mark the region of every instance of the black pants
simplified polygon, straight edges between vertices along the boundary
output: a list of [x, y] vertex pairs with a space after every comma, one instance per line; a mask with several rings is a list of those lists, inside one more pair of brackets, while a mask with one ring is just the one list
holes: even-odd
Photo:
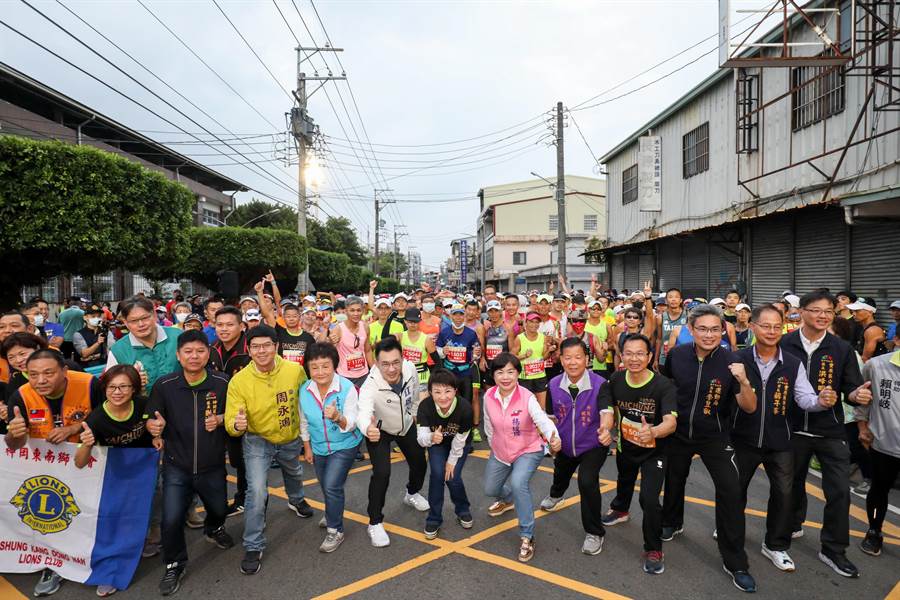
[[845, 423], [845, 429], [847, 437], [848, 445], [851, 455], [851, 462], [858, 465], [860, 473], [864, 479], [871, 480], [873, 476], [873, 470], [871, 458], [869, 452], [858, 439], [859, 433], [857, 422]]
[[850, 495], [849, 487], [850, 453], [846, 440], [842, 439], [793, 435], [792, 440], [794, 451], [794, 476], [792, 496], [792, 530], [797, 531], [801, 529], [807, 510], [807, 496], [805, 485], [811, 457], [815, 454], [821, 464], [822, 474], [822, 486], [825, 497], [825, 504], [823, 522], [820, 539], [822, 549], [837, 554], [844, 554], [849, 544], [849, 517]]
[[786, 551], [790, 548], [791, 538], [791, 510], [794, 456], [793, 450], [777, 451], [762, 449], [735, 442], [735, 454], [739, 470], [742, 494], [742, 508], [746, 508], [748, 487], [758, 467], [763, 464], [770, 485], [770, 489], [767, 507], [765, 545], [771, 550]]
[[60, 346], [60, 351], [65, 359], [72, 359], [75, 355], [75, 348], [73, 342], [69, 341], [64, 341]]
[[665, 454], [649, 455], [642, 453], [640, 457], [633, 457], [622, 451], [617, 451], [616, 458], [618, 473], [616, 495], [610, 506], [614, 510], [628, 513], [638, 472], [641, 474], [641, 485], [639, 501], [643, 514], [642, 530], [645, 551], [662, 551], [661, 533], [663, 522], [663, 509], [660, 503], [659, 497], [667, 471], [667, 458]]
[[204, 532], [209, 535], [225, 523], [227, 506], [226, 472], [224, 466], [194, 475], [171, 464], [166, 464], [163, 470], [163, 495], [162, 536], [163, 557], [165, 564], [186, 562], [188, 558], [184, 532], [186, 512], [190, 506], [195, 493], [200, 496], [206, 511], [204, 526]]
[[678, 527], [683, 526], [685, 487], [694, 454], [699, 454], [713, 481], [715, 488], [715, 517], [718, 547], [725, 566], [732, 572], [748, 569], [748, 559], [744, 549], [745, 529], [745, 518], [742, 505], [740, 482], [734, 451], [724, 440], [710, 440], [702, 442], [690, 442], [675, 438], [669, 441], [662, 521], [663, 526]]
[[372, 466], [372, 476], [370, 480], [368, 491], [368, 514], [371, 525], [380, 523], [384, 520], [383, 509], [391, 472], [391, 442], [395, 441], [405, 458], [409, 468], [409, 478], [406, 489], [409, 494], [414, 494], [420, 491], [423, 486], [427, 468], [424, 449], [417, 443], [415, 425], [403, 436], [395, 436], [382, 431], [379, 441], [374, 443], [366, 439], [366, 443]]
[[242, 437], [238, 437], [226, 436], [226, 443], [230, 465], [236, 470], [237, 484], [237, 490], [234, 497], [234, 501], [236, 505], [244, 505], [247, 487], [246, 472], [244, 463]]
[[608, 452], [608, 447], [600, 446], [583, 453], [573, 458], [560, 452], [555, 456], [554, 463], [553, 481], [550, 491], [550, 496], [560, 498], [565, 494], [575, 470], [578, 469], [578, 478], [577, 482], [580, 498], [581, 520], [586, 533], [601, 536], [605, 536], [605, 530], [601, 520], [602, 516], [602, 496], [599, 489], [599, 472], [605, 462]]
[[879, 452], [871, 448], [870, 453], [873, 468], [871, 487], [866, 498], [866, 505], [868, 516], [869, 528], [880, 532], [887, 510], [889, 493], [900, 471], [900, 458]]

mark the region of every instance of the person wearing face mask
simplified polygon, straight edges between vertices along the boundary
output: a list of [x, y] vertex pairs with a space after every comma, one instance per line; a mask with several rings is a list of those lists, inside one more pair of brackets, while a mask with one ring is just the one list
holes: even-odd
[[21, 312], [26, 315], [38, 334], [48, 340], [49, 345], [59, 348], [63, 342], [64, 331], [61, 325], [49, 321], [49, 306], [46, 301], [39, 298], [35, 298], [21, 308]]
[[97, 304], [88, 307], [85, 311], [85, 327], [76, 332], [73, 337], [73, 342], [75, 349], [75, 358], [82, 367], [86, 368], [106, 364], [108, 348], [106, 342], [108, 333], [103, 329], [102, 310]]
[[187, 318], [192, 312], [192, 307], [188, 302], [182, 301], [174, 304], [173, 310], [174, 326], [180, 329], [184, 330], [184, 324]]
[[588, 315], [584, 310], [578, 309], [570, 312], [567, 317], [568, 327], [569, 328], [567, 337], [577, 337], [584, 343], [588, 350], [589, 362], [592, 366], [597, 356], [601, 357], [605, 356], [607, 350], [606, 343], [593, 333], [587, 330]]

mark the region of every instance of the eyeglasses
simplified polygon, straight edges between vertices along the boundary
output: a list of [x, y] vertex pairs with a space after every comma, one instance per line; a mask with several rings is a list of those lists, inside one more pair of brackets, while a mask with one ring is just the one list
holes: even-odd
[[261, 344], [251, 344], [248, 346], [249, 350], [255, 352], [267, 350], [272, 348], [276, 345], [272, 342], [268, 342]]
[[711, 335], [719, 335], [723, 332], [721, 327], [709, 327], [711, 328], [703, 327], [695, 327], [694, 330], [697, 333], [702, 336]]
[[629, 314], [630, 315], [625, 315], [624, 319], [639, 319], [641, 318], [637, 315]]
[[823, 316], [830, 317], [834, 317], [836, 313], [831, 309], [811, 309], [803, 308], [803, 310], [811, 314], [815, 317]]
[[636, 353], [632, 352], [623, 353], [624, 359], [643, 359], [648, 356], [648, 352], [638, 352]]
[[783, 326], [779, 324], [763, 324], [755, 323], [754, 326], [764, 331], [770, 332], [781, 331]]
[[134, 386], [130, 384], [123, 384], [121, 385], [111, 385], [107, 386], [107, 391], [114, 392], [126, 392], [132, 390]]
[[401, 367], [403, 361], [399, 360], [398, 361], [384, 362], [379, 363], [380, 367], [386, 369], [396, 369]]
[[598, 311], [602, 310], [602, 307], [599, 305], [596, 305], [589, 307], [589, 310], [594, 310]]

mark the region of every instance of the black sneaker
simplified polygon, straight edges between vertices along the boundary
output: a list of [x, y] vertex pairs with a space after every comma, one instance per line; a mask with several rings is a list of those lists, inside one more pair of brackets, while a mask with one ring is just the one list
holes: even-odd
[[723, 568], [726, 573], [730, 575], [735, 586], [741, 591], [749, 593], [755, 593], [757, 590], [757, 586], [755, 581], [748, 571], [744, 570], [737, 570], [733, 572], [723, 565]]
[[159, 584], [159, 590], [161, 595], [166, 596], [172, 595], [176, 593], [180, 587], [180, 584], [185, 574], [186, 565], [177, 563], [167, 564], [165, 573]]
[[243, 513], [245, 509], [243, 503], [239, 504], [236, 500], [227, 506], [226, 517], [227, 518], [233, 517]]
[[665, 569], [664, 564], [664, 554], [660, 551], [650, 551], [644, 553], [643, 572], [654, 575], [663, 573]]
[[224, 526], [221, 526], [210, 534], [205, 535], [206, 540], [211, 543], [222, 549], [228, 549], [233, 547], [234, 543], [233, 539], [225, 530]]
[[438, 535], [439, 530], [440, 526], [436, 524], [430, 523], [426, 523], [424, 530], [425, 539], [430, 540], [435, 539]]
[[243, 574], [250, 575], [258, 573], [261, 567], [261, 561], [263, 553], [262, 551], [246, 551], [244, 557], [241, 562], [240, 569]]
[[667, 526], [662, 527], [661, 538], [662, 541], [672, 541], [675, 536], [682, 534], [684, 530], [683, 526], [675, 527]]
[[304, 518], [308, 518], [313, 516], [313, 509], [309, 505], [305, 499], [302, 499], [298, 502], [289, 502], [289, 508], [296, 513], [298, 517]]
[[860, 547], [863, 552], [872, 556], [879, 556], [881, 553], [883, 542], [883, 538], [880, 532], [870, 528], [867, 532], [865, 537], [860, 544]]
[[835, 572], [844, 577], [851, 578], [859, 578], [859, 570], [847, 558], [843, 553], [839, 554], [829, 552], [823, 549], [818, 555], [819, 559], [825, 564], [832, 568]]

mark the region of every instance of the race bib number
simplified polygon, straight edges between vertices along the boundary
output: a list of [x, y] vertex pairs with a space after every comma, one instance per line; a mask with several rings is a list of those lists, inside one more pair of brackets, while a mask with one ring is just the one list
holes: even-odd
[[283, 352], [283, 357], [285, 360], [303, 365], [304, 361], [304, 351], [284, 349]]
[[626, 417], [623, 417], [620, 424], [620, 433], [624, 439], [637, 446], [645, 448], [655, 448], [656, 446], [655, 439], [651, 439], [649, 443], [642, 442], [638, 436], [642, 424], [631, 420]]
[[453, 346], [446, 349], [445, 354], [448, 361], [455, 364], [465, 364], [467, 356], [466, 347]]
[[544, 360], [538, 360], [529, 362], [525, 362], [523, 366], [524, 368], [524, 372], [526, 376], [537, 375], [541, 374], [545, 371], [544, 364]]
[[404, 347], [402, 354], [403, 358], [415, 364], [422, 362], [422, 351], [420, 348], [410, 347]]
[[487, 360], [493, 360], [502, 350], [502, 345], [488, 344], [486, 346], [486, 350], [485, 355]]
[[353, 353], [348, 355], [346, 360], [347, 364], [347, 369], [350, 371], [356, 371], [364, 369], [366, 365], [365, 358], [362, 353]]
[[552, 368], [554, 363], [552, 359], [548, 358], [544, 360], [544, 369], [550, 369]]

